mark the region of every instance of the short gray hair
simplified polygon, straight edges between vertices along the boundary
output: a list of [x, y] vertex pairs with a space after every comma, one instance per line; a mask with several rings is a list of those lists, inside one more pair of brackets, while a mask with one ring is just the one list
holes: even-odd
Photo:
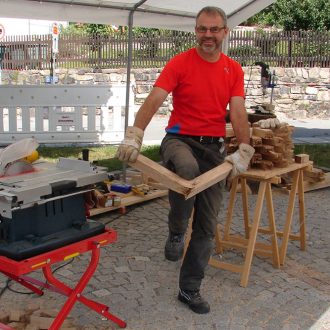
[[227, 26], [227, 16], [225, 12], [221, 8], [213, 6], [207, 6], [203, 8], [197, 13], [196, 20], [197, 22], [197, 20], [202, 13], [205, 13], [209, 15], [218, 15], [222, 18], [224, 22], [224, 26]]

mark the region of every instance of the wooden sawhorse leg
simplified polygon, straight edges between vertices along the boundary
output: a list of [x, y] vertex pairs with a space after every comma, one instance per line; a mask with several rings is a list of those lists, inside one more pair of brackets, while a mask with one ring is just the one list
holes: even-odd
[[241, 286], [246, 287], [247, 285], [251, 267], [252, 259], [254, 252], [259, 225], [260, 221], [263, 202], [265, 195], [267, 182], [263, 181], [260, 183], [256, 205], [253, 218], [252, 223], [251, 229], [249, 233], [249, 238], [246, 253], [244, 264], [242, 271], [241, 279], [240, 284]]
[[[305, 218], [305, 211], [304, 192], [303, 173], [303, 169], [300, 169], [293, 172], [293, 181], [291, 189], [289, 196], [289, 201], [283, 233], [282, 243], [280, 249], [280, 262], [282, 266], [284, 264], [287, 250], [288, 244], [289, 239], [299, 240], [301, 250], [305, 250], [306, 246]], [[291, 234], [291, 227], [294, 208], [295, 200], [298, 191], [299, 205], [299, 213], [300, 229], [298, 235]]]
[[[217, 246], [219, 246], [218, 251], [222, 251], [222, 246], [229, 246], [247, 250], [243, 266], [221, 262], [211, 257], [210, 264], [218, 268], [221, 268], [241, 273], [241, 279], [240, 286], [247, 287], [253, 256], [256, 253], [260, 253], [273, 258], [273, 266], [277, 268], [280, 267], [275, 220], [273, 203], [272, 199], [271, 184], [275, 179], [263, 180], [260, 182], [256, 204], [251, 226], [249, 220], [247, 189], [246, 178], [240, 178], [241, 182], [243, 211], [244, 218], [245, 238], [230, 237], [230, 230], [234, 206], [234, 202], [236, 197], [238, 179], [234, 180], [230, 196], [226, 222], [224, 228], [223, 240], [219, 239], [220, 234], [216, 236]], [[271, 246], [269, 251], [269, 245], [255, 242], [259, 231], [260, 221], [264, 198], [266, 197], [269, 225], [269, 229], [267, 229], [267, 233], [272, 235], [271, 240]], [[260, 246], [261, 250], [256, 248]]]

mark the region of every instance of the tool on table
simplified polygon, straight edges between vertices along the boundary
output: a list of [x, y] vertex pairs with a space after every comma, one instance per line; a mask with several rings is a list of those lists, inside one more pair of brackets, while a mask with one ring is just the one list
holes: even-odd
[[[39, 144], [35, 139], [31, 138], [26, 138], [13, 143], [4, 148], [0, 150], [0, 177], [3, 176], [14, 175], [23, 173], [33, 171], [32, 161], [31, 160], [36, 157], [35, 153], [37, 148], [38, 148]], [[34, 156], [31, 155], [34, 154]]]
[[60, 158], [57, 164], [41, 161], [30, 163], [21, 158], [28, 157], [39, 144], [33, 139], [26, 139], [14, 143], [2, 150], [0, 156], [2, 176], [0, 180], [0, 254], [18, 260], [42, 253], [79, 240], [92, 234], [97, 234], [104, 231], [104, 225], [87, 219], [85, 205], [85, 193], [89, 192], [94, 189], [95, 184], [107, 179], [106, 169], [101, 168], [82, 160]]
[[144, 196], [147, 195], [150, 190], [150, 187], [146, 184], [139, 184], [141, 185], [137, 185], [132, 187], [132, 191], [136, 194], [140, 196]]

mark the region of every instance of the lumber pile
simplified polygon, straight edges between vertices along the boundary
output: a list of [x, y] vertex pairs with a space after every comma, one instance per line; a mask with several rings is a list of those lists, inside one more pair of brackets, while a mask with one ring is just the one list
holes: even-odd
[[[274, 168], [283, 168], [294, 162], [299, 163], [305, 163], [309, 162], [310, 166], [304, 171], [304, 192], [309, 191], [330, 186], [330, 172], [326, 173], [321, 169], [313, 167], [313, 163], [309, 160], [309, 155], [305, 154], [294, 155], [294, 145], [292, 139], [292, 133], [295, 128], [283, 122], [280, 127], [269, 129], [260, 128], [258, 122], [255, 122], [250, 129], [250, 142], [256, 151], [250, 162], [250, 167], [253, 168], [265, 170], [270, 170]], [[227, 124], [226, 131], [226, 137], [227, 153], [229, 154], [235, 152], [238, 148], [238, 143], [233, 130], [230, 124]], [[282, 175], [280, 186], [286, 190], [290, 190], [291, 188], [292, 179], [290, 175]]]
[[[256, 150], [250, 164], [251, 168], [257, 168], [267, 170], [271, 169], [274, 167], [285, 167], [294, 161], [293, 158], [293, 149], [294, 147], [291, 136], [294, 128], [285, 123], [283, 123], [280, 127], [272, 129], [266, 129], [260, 128], [258, 122], [255, 122], [251, 128], [251, 138], [250, 143]], [[228, 154], [235, 152], [238, 148], [238, 143], [236, 138], [233, 133], [231, 128], [227, 128], [226, 142]]]

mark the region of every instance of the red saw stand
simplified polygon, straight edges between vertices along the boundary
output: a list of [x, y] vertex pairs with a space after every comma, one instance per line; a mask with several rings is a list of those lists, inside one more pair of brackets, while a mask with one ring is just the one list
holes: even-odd
[[[55, 330], [59, 329], [67, 316], [70, 312], [77, 300], [96, 312], [117, 324], [121, 329], [126, 327], [127, 323], [108, 312], [109, 307], [105, 305], [84, 297], [82, 293], [97, 268], [100, 256], [100, 248], [105, 245], [115, 242], [117, 238], [117, 233], [110, 229], [105, 229], [105, 232], [57, 249], [19, 261], [8, 258], [4, 256], [0, 256], [0, 271], [9, 278], [17, 282], [41, 296], [44, 292], [38, 287], [45, 288], [64, 295], [68, 297], [65, 303], [51, 325], [50, 330]], [[70, 288], [64, 283], [55, 278], [51, 268], [52, 264], [68, 260], [91, 250], [91, 259], [89, 264], [84, 273], [74, 288]], [[37, 280], [24, 275], [40, 269], [41, 269], [47, 281], [46, 283]], [[0, 329], [11, 329], [10, 327], [0, 324]]]

